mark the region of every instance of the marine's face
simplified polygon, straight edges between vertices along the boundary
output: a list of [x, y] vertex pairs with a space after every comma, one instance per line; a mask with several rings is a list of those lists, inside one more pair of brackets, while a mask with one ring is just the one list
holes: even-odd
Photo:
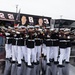
[[29, 28], [29, 31], [33, 31], [34, 29], [33, 28]]
[[15, 27], [15, 31], [18, 31], [18, 29], [19, 28]]
[[9, 29], [8, 27], [8, 31], [11, 31], [10, 27]]
[[35, 30], [38, 30], [40, 28], [35, 28]]

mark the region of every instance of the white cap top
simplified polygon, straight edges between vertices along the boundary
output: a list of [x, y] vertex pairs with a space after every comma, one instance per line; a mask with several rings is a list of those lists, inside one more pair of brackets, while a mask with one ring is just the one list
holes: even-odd
[[34, 28], [34, 26], [29, 26], [26, 28]]
[[38, 29], [38, 31], [42, 31], [42, 29]]
[[66, 28], [60, 28], [60, 30], [64, 30]]
[[49, 26], [45, 27], [48, 29], [51, 27]]
[[69, 31], [71, 30], [67, 28], [63, 31]]
[[13, 27], [9, 26], [8, 27], [8, 28], [13, 29]]
[[51, 30], [52, 31], [56, 29], [53, 28], [49, 30]]
[[39, 25], [35, 25], [35, 28], [39, 28], [40, 26]]
[[19, 28], [26, 28], [26, 26], [19, 26]]

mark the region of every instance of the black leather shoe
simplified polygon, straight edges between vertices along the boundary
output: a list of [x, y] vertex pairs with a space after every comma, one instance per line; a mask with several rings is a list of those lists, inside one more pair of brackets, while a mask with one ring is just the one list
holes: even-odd
[[56, 61], [53, 63], [57, 65], [57, 64], [60, 62]]
[[43, 57], [44, 57], [44, 54], [40, 55]]
[[62, 68], [66, 66], [62, 65], [58, 65], [57, 67], [58, 67]]
[[34, 62], [34, 65], [38, 65], [38, 63], [36, 62]]
[[21, 64], [16, 65], [19, 67], [21, 67]]
[[26, 62], [22, 59], [21, 60], [22, 62]]
[[66, 64], [69, 64], [71, 62], [65, 61]]
[[27, 67], [32, 68], [34, 67], [31, 65], [27, 65]]
[[49, 66], [51, 66], [51, 64], [49, 63], [46, 64]]
[[11, 61], [12, 64], [16, 63], [16, 61]]
[[51, 59], [48, 61], [53, 62], [54, 62], [54, 59]]

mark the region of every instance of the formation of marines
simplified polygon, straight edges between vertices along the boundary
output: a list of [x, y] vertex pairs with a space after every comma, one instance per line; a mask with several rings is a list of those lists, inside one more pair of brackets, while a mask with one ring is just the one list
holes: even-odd
[[47, 65], [50, 65], [50, 60], [54, 59], [54, 63], [58, 63], [59, 61], [59, 65], [62, 66], [62, 61], [65, 60], [67, 62], [69, 62], [70, 55], [71, 45], [71, 40], [70, 29], [66, 28], [62, 28], [59, 30], [55, 29], [51, 29], [50, 26], [40, 28], [40, 26], [39, 25], [31, 26], [21, 26], [23, 25], [19, 26], [4, 28], [2, 29], [2, 33], [3, 31], [6, 38], [5, 44], [6, 58], [8, 59], [13, 58], [11, 59], [13, 64], [14, 63], [17, 61], [19, 66], [20, 64], [21, 66], [22, 61], [20, 60], [24, 60], [27, 64], [29, 66], [33, 65], [31, 64], [33, 63], [37, 64], [37, 61], [38, 63], [41, 57], [42, 56], [47, 59]]
[[40, 61], [40, 59], [44, 58], [45, 61], [46, 59], [46, 65], [51, 66], [51, 62], [52, 62], [56, 65], [58, 65], [58, 67], [64, 67], [63, 62], [64, 61], [65, 63], [69, 63], [71, 48], [72, 44], [71, 41], [73, 41], [73, 37], [71, 36], [75, 35], [71, 32], [71, 29], [67, 28], [53, 28], [49, 27], [51, 26], [41, 25], [42, 24], [41, 21], [39, 26], [39, 24], [37, 25], [25, 25], [25, 20], [24, 23], [17, 25], [13, 27], [7, 26], [9, 27], [2, 27], [0, 30], [5, 37], [6, 41], [5, 39], [5, 48], [6, 56], [6, 60], [8, 60], [13, 64], [17, 63], [17, 66], [20, 67], [23, 61], [26, 65], [26, 66], [32, 68], [34, 64], [35, 65], [41, 64]]

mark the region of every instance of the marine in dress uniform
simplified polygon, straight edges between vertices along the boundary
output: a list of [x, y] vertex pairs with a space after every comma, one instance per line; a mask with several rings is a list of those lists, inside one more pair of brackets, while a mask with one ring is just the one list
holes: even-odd
[[[25, 49], [22, 51], [22, 55], [24, 55], [22, 56], [24, 59], [25, 62], [27, 63], [27, 46], [26, 46], [26, 33], [27, 33], [27, 26], [29, 25], [27, 24], [27, 19], [25, 15], [22, 16], [22, 18], [21, 18], [21, 23], [18, 25], [21, 26], [22, 28], [21, 28], [22, 29], [22, 34], [24, 32], [25, 37], [24, 37], [24, 46], [22, 49], [25, 47]], [[23, 51], [24, 51], [24, 52]], [[23, 56], [24, 56], [24, 57]]]
[[71, 38], [70, 33], [70, 29], [66, 28], [65, 29], [64, 31], [66, 32], [64, 33], [66, 37], [66, 41], [67, 43], [66, 48], [64, 54], [64, 59], [66, 63], [69, 63], [70, 56], [71, 48]]
[[38, 58], [36, 58], [38, 62], [40, 60], [41, 54], [41, 48], [43, 37], [42, 29], [40, 29], [40, 28], [37, 24], [35, 27], [35, 45], [36, 57]]
[[50, 65], [49, 56], [50, 56], [51, 48], [52, 44], [51, 37], [50, 27], [46, 27], [46, 31], [44, 37], [46, 38], [44, 38], [46, 46], [46, 50], [47, 60], [47, 65]]
[[34, 30], [34, 26], [28, 26], [28, 30], [27, 37], [28, 35], [26, 43], [27, 47], [27, 54], [28, 64], [27, 62], [28, 67], [32, 67], [32, 63], [35, 62], [36, 62], [35, 51], [35, 42], [34, 37], [35, 39]]
[[12, 38], [13, 36], [11, 32], [11, 28], [7, 28], [9, 29], [5, 32], [6, 41], [5, 42], [5, 48], [6, 54], [6, 58], [9, 59], [12, 57]]
[[63, 67], [63, 63], [65, 50], [67, 48], [67, 44], [66, 37], [64, 34], [64, 28], [61, 28], [59, 34], [59, 46], [60, 50], [59, 59], [58, 58], [59, 63], [58, 67]]
[[51, 57], [52, 57], [51, 60], [53, 58], [54, 59], [54, 63], [57, 63], [58, 61], [58, 56], [59, 44], [59, 35], [58, 30], [54, 29], [53, 31], [52, 29], [51, 35], [52, 45], [51, 50], [52, 52]]
[[17, 34], [18, 39], [17, 42], [18, 56], [17, 61], [18, 59], [18, 65], [21, 65], [22, 63], [22, 61], [20, 61], [24, 58], [23, 57], [25, 58], [25, 42], [24, 38], [25, 36], [22, 28], [24, 28], [24, 26], [19, 26], [19, 30], [16, 32]]
[[[46, 51], [46, 46], [45, 41], [45, 37], [41, 38], [43, 39], [42, 48], [42, 57], [43, 55], [45, 60], [46, 58], [46, 54], [47, 56]], [[41, 29], [43, 29], [43, 35], [44, 35], [46, 30], [46, 26], [45, 26]]]
[[13, 29], [12, 32], [13, 36], [12, 43], [12, 63], [15, 64], [13, 63], [17, 62], [17, 41], [18, 39], [16, 31], [19, 29], [17, 27]]

